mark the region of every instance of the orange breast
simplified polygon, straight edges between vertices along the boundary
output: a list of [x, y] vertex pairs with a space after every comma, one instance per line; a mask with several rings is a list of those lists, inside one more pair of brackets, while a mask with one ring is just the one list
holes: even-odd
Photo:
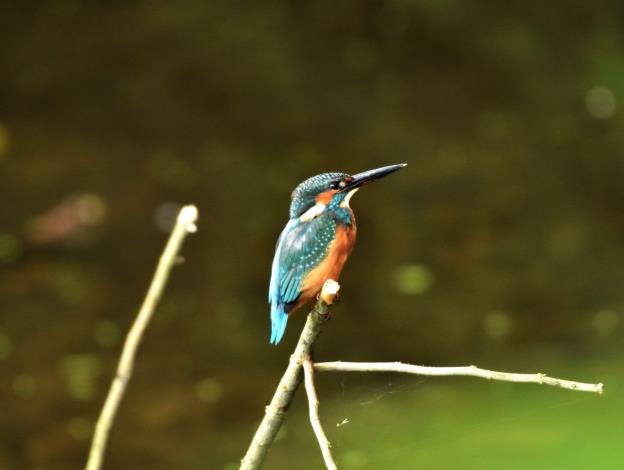
[[327, 279], [338, 280], [345, 263], [349, 256], [355, 243], [356, 235], [356, 229], [354, 217], [352, 226], [339, 225], [336, 230], [336, 237], [329, 248], [327, 257], [314, 269], [304, 278], [302, 285], [302, 295], [297, 303], [297, 307], [305, 303], [315, 297], [320, 290]]

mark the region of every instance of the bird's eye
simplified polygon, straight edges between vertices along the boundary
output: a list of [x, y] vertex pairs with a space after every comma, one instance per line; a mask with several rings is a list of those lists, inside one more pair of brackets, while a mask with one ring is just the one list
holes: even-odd
[[347, 183], [343, 180], [338, 180], [330, 183], [329, 187], [333, 190], [339, 190], [344, 189]]

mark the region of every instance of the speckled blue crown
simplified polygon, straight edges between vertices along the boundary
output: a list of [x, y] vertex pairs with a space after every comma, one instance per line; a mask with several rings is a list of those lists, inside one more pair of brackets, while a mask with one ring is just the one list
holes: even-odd
[[297, 186], [291, 195], [290, 216], [291, 219], [297, 218], [310, 208], [316, 204], [315, 199], [317, 195], [325, 191], [329, 190], [329, 183], [336, 180], [339, 180], [348, 176], [346, 173], [334, 172], [330, 172], [321, 174], [308, 178]]

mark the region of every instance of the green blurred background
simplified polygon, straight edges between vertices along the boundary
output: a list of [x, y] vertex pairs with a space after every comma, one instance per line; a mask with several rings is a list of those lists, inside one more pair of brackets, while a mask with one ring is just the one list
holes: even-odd
[[[317, 360], [398, 360], [435, 365], [477, 365], [497, 369], [548, 373], [577, 380], [606, 382], [604, 397], [543, 387], [463, 379], [334, 374], [318, 375], [322, 418], [341, 469], [623, 469], [624, 403], [621, 397], [624, 295], [624, 187], [624, 118], [619, 108], [624, 98], [624, 4], [620, 1], [511, 2], [442, 0], [275, 2], [217, 1], [106, 3], [58, 0], [38, 3], [4, 2], [0, 5], [0, 383], [0, 469], [79, 469], [84, 463], [93, 426], [113, 374], [125, 333], [139, 306], [179, 204], [194, 202], [200, 209], [199, 231], [184, 246], [185, 263], [178, 266], [141, 348], [135, 372], [113, 432], [105, 464], [106, 469], [236, 469], [296, 341], [305, 315], [291, 319], [284, 343], [270, 347], [266, 293], [275, 240], [287, 217], [290, 191], [305, 177], [331, 170], [354, 172], [405, 161], [408, 168], [358, 193], [352, 204], [359, 218], [359, 242], [341, 278], [342, 299], [317, 346]], [[307, 420], [305, 397], [300, 393], [265, 467], [319, 469], [323, 464]]]

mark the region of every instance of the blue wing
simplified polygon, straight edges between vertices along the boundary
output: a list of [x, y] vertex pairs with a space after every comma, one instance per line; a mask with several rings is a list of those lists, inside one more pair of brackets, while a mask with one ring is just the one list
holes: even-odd
[[286, 226], [279, 237], [273, 262], [269, 292], [269, 302], [271, 306], [271, 315], [272, 329], [270, 342], [275, 345], [282, 339], [288, 319], [287, 312], [296, 302], [301, 294], [302, 283], [307, 273], [313, 269], [326, 257], [329, 246], [335, 237], [336, 229], [336, 223], [332, 217], [327, 215], [321, 215], [311, 220], [303, 222], [298, 219], [291, 219]]

